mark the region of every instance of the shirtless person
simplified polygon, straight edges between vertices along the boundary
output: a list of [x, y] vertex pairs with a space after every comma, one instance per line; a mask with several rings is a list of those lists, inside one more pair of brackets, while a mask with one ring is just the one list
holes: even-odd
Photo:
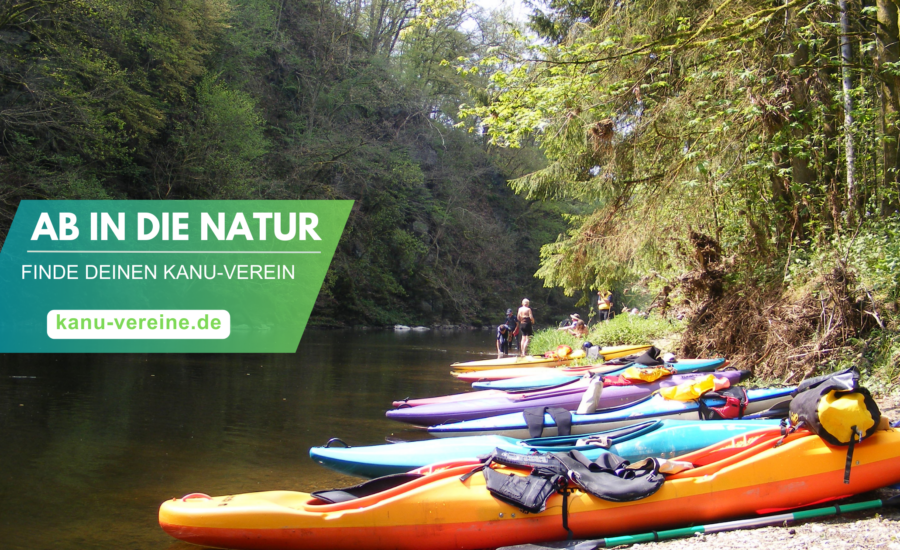
[[522, 300], [522, 306], [518, 310], [517, 316], [521, 337], [520, 352], [521, 356], [525, 356], [527, 352], [527, 347], [533, 334], [533, 327], [535, 323], [533, 313], [530, 307], [529, 308], [530, 302], [527, 298]]

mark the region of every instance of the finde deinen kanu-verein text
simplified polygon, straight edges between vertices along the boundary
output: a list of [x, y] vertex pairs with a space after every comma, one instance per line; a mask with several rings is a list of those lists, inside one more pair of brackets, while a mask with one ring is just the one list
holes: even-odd
[[73, 264], [23, 264], [21, 272], [22, 280], [155, 280], [161, 278], [165, 280], [210, 280], [222, 278], [229, 280], [295, 280], [295, 265], [287, 264], [201, 264], [197, 265], [177, 264], [150, 265], [146, 264], [105, 264], [101, 265], [89, 264], [85, 265]]

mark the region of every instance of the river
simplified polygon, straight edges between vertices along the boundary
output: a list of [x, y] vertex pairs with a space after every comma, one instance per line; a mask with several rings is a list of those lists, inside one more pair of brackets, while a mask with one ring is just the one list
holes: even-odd
[[384, 412], [394, 399], [438, 395], [470, 389], [449, 375], [451, 362], [495, 357], [493, 334], [488, 331], [439, 331], [419, 332], [307, 330], [296, 355], [0, 355], [0, 547], [7, 549], [148, 549], [185, 550], [198, 547], [173, 540], [157, 526], [157, 508], [162, 500], [193, 492], [228, 494], [278, 489], [307, 491], [355, 484], [362, 481], [324, 469], [309, 458], [308, 449], [337, 436], [352, 445], [384, 443], [386, 436], [408, 440], [428, 438], [427, 433], [385, 419]]

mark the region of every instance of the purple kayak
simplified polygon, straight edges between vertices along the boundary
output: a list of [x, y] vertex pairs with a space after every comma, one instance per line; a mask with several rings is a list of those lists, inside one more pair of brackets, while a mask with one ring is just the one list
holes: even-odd
[[[511, 397], [496, 397], [398, 408], [387, 411], [386, 416], [391, 419], [421, 426], [431, 426], [444, 423], [476, 419], [517, 412], [536, 407], [559, 407], [571, 410], [577, 409], [581, 401], [585, 388], [578, 391], [539, 392], [533, 397], [518, 395]], [[603, 388], [599, 403], [598, 410], [626, 405], [637, 401], [664, 387], [674, 386], [695, 381], [713, 374], [718, 378], [727, 378], [732, 385], [749, 376], [749, 371], [728, 370], [724, 371], [678, 374], [662, 378], [651, 383], [644, 383], [626, 386], [611, 386]]]

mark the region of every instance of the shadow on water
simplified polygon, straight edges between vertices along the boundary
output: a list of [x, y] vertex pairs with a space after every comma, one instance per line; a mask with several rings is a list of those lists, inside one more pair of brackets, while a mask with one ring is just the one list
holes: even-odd
[[309, 330], [295, 355], [0, 355], [0, 538], [3, 548], [42, 549], [150, 548], [180, 550], [198, 547], [172, 541], [155, 523], [159, 502], [191, 492], [226, 494], [277, 489], [309, 491], [352, 484], [360, 481], [317, 466], [308, 456], [308, 448], [338, 436], [352, 445], [384, 443], [385, 438], [424, 439], [428, 433], [386, 420], [384, 413], [394, 399], [462, 392], [469, 388], [449, 375], [450, 362], [492, 357], [493, 335], [488, 332], [362, 332]]

